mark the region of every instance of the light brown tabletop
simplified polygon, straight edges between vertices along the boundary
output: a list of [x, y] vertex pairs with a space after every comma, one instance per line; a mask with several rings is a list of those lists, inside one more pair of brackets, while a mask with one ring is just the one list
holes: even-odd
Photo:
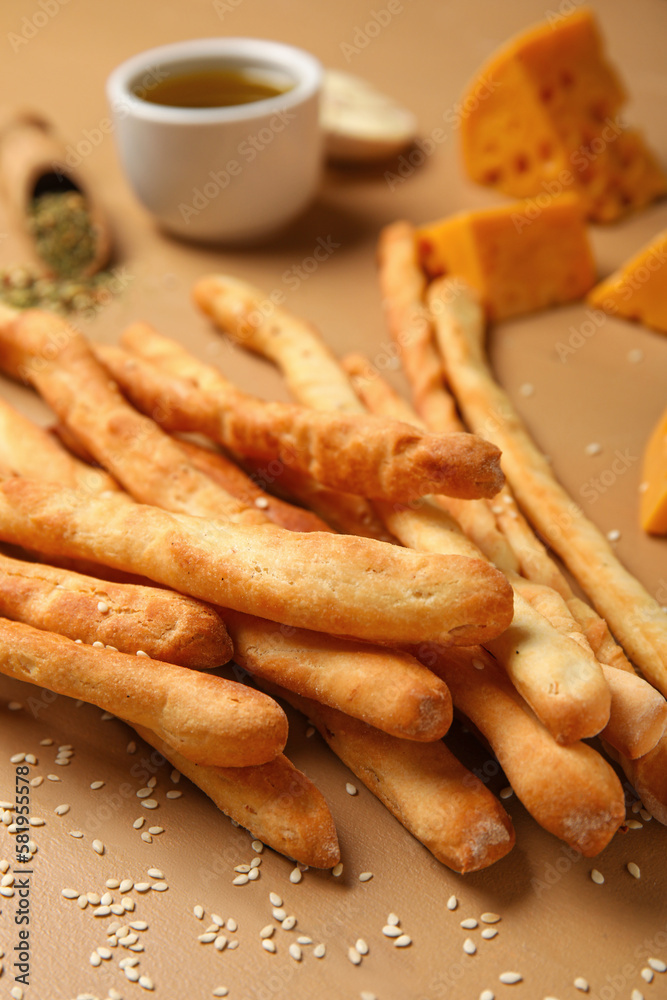
[[[39, 848], [31, 877], [31, 970], [24, 1000], [71, 1000], [76, 996], [205, 1000], [223, 985], [234, 1000], [357, 1000], [365, 991], [381, 1000], [476, 1000], [484, 988], [512, 1000], [575, 1000], [575, 977], [584, 977], [597, 1000], [628, 1000], [637, 989], [649, 1000], [667, 997], [667, 973], [641, 978], [649, 956], [667, 961], [667, 832], [655, 820], [639, 818], [643, 828], [618, 834], [597, 859], [580, 859], [535, 823], [514, 796], [504, 801], [517, 830], [517, 845], [505, 859], [477, 875], [458, 876], [437, 862], [332, 755], [303, 719], [292, 712], [288, 755], [322, 790], [336, 819], [344, 866], [342, 876], [308, 869], [298, 884], [289, 881], [294, 864], [265, 848], [257, 881], [234, 887], [235, 867], [255, 857], [248, 832], [234, 826], [186, 779], [174, 785], [170, 768], [151, 754], [126, 725], [95, 708], [0, 678], [0, 799], [14, 800], [14, 753], [35, 753], [34, 775], [47, 779], [32, 789], [32, 813], [47, 821], [32, 831]], [[381, 169], [327, 169], [318, 198], [306, 215], [268, 245], [241, 250], [195, 246], [166, 237], [135, 201], [120, 170], [112, 137], [98, 128], [107, 115], [103, 82], [113, 67], [136, 51], [179, 39], [221, 34], [277, 38], [309, 49], [326, 65], [362, 75], [416, 112], [422, 137], [450, 122], [466, 82], [501, 42], [549, 13], [537, 0], [453, 3], [402, 0], [381, 31], [366, 27], [387, 4], [344, 0], [328, 4], [261, 0], [117, 1], [5, 0], [2, 9], [0, 79], [4, 104], [36, 107], [53, 120], [72, 148], [85, 151], [81, 167], [102, 196], [113, 223], [122, 293], [81, 328], [97, 339], [114, 343], [127, 322], [143, 318], [221, 366], [241, 387], [267, 398], [288, 399], [279, 376], [269, 365], [228, 345], [190, 303], [190, 287], [198, 275], [225, 271], [286, 294], [286, 306], [315, 323], [337, 354], [362, 349], [404, 390], [403, 376], [387, 363], [393, 349], [382, 318], [374, 252], [380, 227], [402, 217], [421, 224], [460, 209], [496, 204], [501, 198], [468, 182], [462, 173], [457, 130], [447, 126], [433, 153], [398, 182]], [[651, 593], [667, 605], [667, 541], [645, 536], [638, 527], [637, 504], [642, 449], [667, 400], [667, 339], [659, 334], [609, 317], [563, 361], [556, 346], [575, 336], [589, 317], [582, 303], [505, 323], [492, 331], [489, 347], [495, 371], [570, 493], [602, 531], [619, 530], [615, 551]], [[667, 162], [665, 41], [667, 8], [662, 0], [601, 1], [596, 6], [609, 51], [633, 95], [626, 116], [641, 125], [664, 166]], [[117, 962], [133, 953], [119, 948], [93, 968], [89, 955], [105, 943], [108, 921], [61, 895], [63, 887], [103, 895], [107, 879], [155, 882], [150, 867], [164, 872], [167, 891], [127, 892], [135, 906], [128, 918], [147, 921], [137, 968], [155, 982], [152, 993], [127, 979]], [[667, 203], [662, 202], [611, 227], [590, 229], [600, 274], [605, 275], [667, 224]], [[14, 995], [13, 949], [18, 942], [17, 895], [0, 899], [1, 999]], [[450, 743], [497, 794], [508, 783], [486, 751], [456, 727]], [[261, 949], [259, 931], [272, 921], [271, 891], [298, 920], [294, 930], [275, 929], [276, 954]], [[224, 932], [239, 947], [220, 952], [197, 941], [213, 914], [237, 921], [238, 929]], [[43, 424], [50, 416], [31, 391], [2, 379], [1, 394]], [[502, 916], [492, 941], [459, 924], [486, 911]], [[398, 950], [381, 932], [392, 911], [413, 944]], [[16, 263], [19, 249], [8, 225], [0, 226], [0, 264]], [[134, 793], [152, 776], [159, 806], [149, 816]], [[147, 844], [132, 823], [141, 815], [164, 831]], [[11, 861], [15, 842], [0, 824], [0, 857]], [[298, 962], [287, 951], [298, 934], [312, 939]], [[56, 747], [66, 743], [74, 750], [69, 766], [55, 766]], [[347, 951], [362, 937], [369, 952], [354, 966]], [[332, 253], [312, 269], [313, 250], [325, 241]], [[510, 987], [498, 979], [508, 969], [521, 973], [522, 981]], [[467, 936], [477, 944], [476, 955], [463, 953]], [[638, 881], [627, 872], [628, 861], [640, 866]], [[101, 857], [90, 846], [96, 837], [105, 844]], [[323, 959], [312, 954], [317, 943], [327, 945]], [[599, 455], [586, 454], [590, 442], [601, 444]], [[591, 880], [593, 867], [604, 875], [603, 885]], [[200, 922], [192, 911], [199, 904], [207, 911]], [[455, 911], [445, 905], [453, 894], [459, 901]], [[626, 782], [628, 807], [636, 798]]]

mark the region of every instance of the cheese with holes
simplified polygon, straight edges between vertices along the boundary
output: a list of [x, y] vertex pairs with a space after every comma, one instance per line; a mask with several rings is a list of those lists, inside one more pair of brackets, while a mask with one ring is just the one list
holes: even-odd
[[462, 102], [461, 132], [465, 167], [471, 179], [515, 197], [554, 196], [565, 190], [576, 190], [585, 201], [588, 218], [605, 223], [646, 205], [667, 191], [667, 177], [637, 129], [627, 127], [620, 113], [628, 97], [615, 68], [608, 62], [594, 16], [585, 8], [566, 16], [560, 15], [520, 35], [493, 57], [470, 86]]
[[661, 535], [667, 534], [667, 411], [666, 409], [649, 439], [644, 453], [642, 489], [640, 503], [640, 524], [647, 533]]
[[589, 304], [610, 314], [639, 322], [660, 332], [667, 333], [667, 231], [666, 229], [616, 272], [592, 289], [588, 297]]
[[429, 280], [444, 275], [461, 277], [480, 294], [490, 320], [496, 321], [582, 298], [595, 282], [595, 267], [579, 199], [571, 194], [549, 201], [542, 210], [525, 201], [488, 209], [461, 213], [417, 229], [416, 238], [420, 262]]

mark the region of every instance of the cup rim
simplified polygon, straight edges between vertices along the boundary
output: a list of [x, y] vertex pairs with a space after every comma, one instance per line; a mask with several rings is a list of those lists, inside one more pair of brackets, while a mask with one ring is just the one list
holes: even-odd
[[[176, 42], [141, 51], [118, 65], [108, 76], [106, 88], [109, 101], [113, 108], [123, 107], [136, 118], [157, 122], [188, 125], [231, 122], [258, 118], [298, 104], [312, 97], [320, 89], [323, 73], [322, 64], [314, 55], [295, 46], [269, 39], [246, 37], [213, 36]], [[132, 82], [142, 73], [148, 73], [161, 63], [178, 63], [223, 56], [246, 57], [248, 62], [261, 63], [297, 77], [297, 83], [288, 90], [275, 96], [245, 104], [210, 108], [187, 108], [155, 104], [138, 97], [131, 89]]]

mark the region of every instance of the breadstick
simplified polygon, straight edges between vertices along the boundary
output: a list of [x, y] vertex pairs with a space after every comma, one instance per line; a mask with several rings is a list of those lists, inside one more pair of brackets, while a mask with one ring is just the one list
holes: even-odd
[[77, 643], [61, 635], [36, 629], [24, 624], [0, 619], [0, 672], [70, 697], [90, 702], [133, 723], [148, 726], [185, 756], [197, 763], [236, 767], [267, 762], [283, 750], [287, 737], [287, 722], [284, 712], [271, 698], [251, 688], [210, 674], [150, 659]]
[[483, 313], [474, 296], [457, 285], [455, 295], [446, 280], [432, 284], [429, 299], [449, 377], [469, 426], [477, 428], [502, 448], [504, 469], [518, 502], [536, 529], [556, 551], [603, 618], [630, 658], [652, 684], [667, 695], [667, 620], [661, 606], [622, 565], [602, 533], [570, 498], [554, 477], [551, 467], [528, 434], [506, 393], [494, 381], [483, 350], [484, 326]]
[[100, 642], [121, 652], [134, 654], [140, 649], [151, 658], [196, 668], [212, 668], [228, 662], [233, 654], [232, 644], [220, 614], [214, 607], [166, 589], [107, 582], [66, 570], [10, 558], [0, 554], [0, 615], [29, 625], [88, 643]]
[[[404, 502], [435, 490], [464, 498], [494, 495], [502, 484], [498, 450], [471, 434], [432, 435], [399, 423], [360, 414], [320, 412], [289, 404], [263, 402], [232, 388], [216, 370], [200, 362], [177, 343], [165, 339], [142, 323], [125, 330], [121, 341], [135, 353], [150, 361], [164, 373], [196, 387], [198, 393], [170, 392], [164, 414], [155, 418], [171, 430], [198, 430], [234, 451], [262, 459], [280, 458], [287, 465], [337, 490]], [[151, 381], [145, 367], [136, 365], [132, 372], [116, 352], [101, 348], [98, 355], [140, 410], [164, 402], [164, 394], [170, 385], [153, 370]]]
[[181, 772], [210, 798], [220, 810], [266, 845], [296, 861], [312, 867], [329, 869], [339, 862], [340, 854], [334, 822], [325, 800], [315, 785], [281, 753], [266, 764], [244, 767], [214, 767], [194, 764], [153, 732], [143, 727], [134, 726], [139, 736], [155, 748]]
[[520, 700], [491, 657], [483, 650], [450, 650], [422, 647], [417, 655], [450, 685], [455, 705], [487, 739], [517, 796], [540, 825], [588, 857], [598, 854], [609, 842], [625, 817], [624, 795], [620, 781], [609, 764], [588, 745], [576, 742], [566, 746], [559, 745]]
[[[32, 383], [61, 420], [100, 464], [112, 472], [134, 498], [141, 502], [159, 505], [174, 511], [202, 516], [225, 517], [247, 523], [263, 523], [268, 519], [258, 510], [248, 510], [192, 464], [174, 441], [151, 419], [138, 413], [122, 396], [80, 333], [53, 314], [30, 309], [14, 321], [0, 326], [0, 356], [8, 352], [13, 359], [10, 372], [19, 356]], [[59, 346], [49, 351], [55, 337]]]
[[667, 735], [666, 733], [649, 753], [635, 760], [631, 760], [622, 756], [609, 745], [605, 743], [605, 748], [612, 758], [619, 762], [642, 802], [651, 814], [661, 823], [667, 825]]
[[515, 834], [509, 817], [498, 800], [448, 749], [443, 742], [418, 743], [393, 737], [331, 708], [271, 686], [271, 691], [281, 696], [311, 720], [335, 754], [436, 858], [454, 871], [465, 873], [482, 870], [506, 855], [514, 845]]
[[439, 740], [448, 730], [452, 720], [451, 698], [445, 684], [408, 654], [344, 640], [303, 629], [286, 628], [268, 621], [222, 609], [222, 615], [233, 639], [236, 662], [255, 676], [345, 712], [397, 737], [421, 741]]
[[15, 478], [0, 482], [0, 539], [52, 554], [81, 557], [141, 575], [205, 601], [291, 625], [388, 644], [426, 639], [470, 643], [498, 634], [509, 624], [512, 614], [512, 592], [503, 575], [481, 560], [420, 554], [370, 539], [324, 533], [292, 533], [273, 525], [242, 525], [170, 513], [142, 504], [126, 504], [114, 496], [91, 497], [43, 483]]
[[8, 474], [39, 478], [45, 471], [51, 481], [70, 487], [87, 489], [93, 493], [108, 490], [118, 491], [120, 487], [116, 481], [103, 470], [92, 468], [71, 455], [57, 443], [47, 431], [39, 427], [0, 398], [0, 464]]
[[219, 451], [215, 451], [184, 439], [175, 439], [178, 446], [183, 449], [194, 466], [202, 472], [206, 474], [230, 494], [246, 505], [255, 505], [273, 523], [292, 531], [327, 531], [332, 530], [327, 523], [311, 511], [284, 501], [266, 492], [237, 465]]

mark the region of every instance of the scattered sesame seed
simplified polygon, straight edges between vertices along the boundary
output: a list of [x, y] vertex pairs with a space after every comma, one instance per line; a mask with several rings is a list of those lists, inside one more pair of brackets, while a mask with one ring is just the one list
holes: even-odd
[[54, 740], [48, 737], [41, 740], [40, 743], [41, 746], [49, 746], [53, 745]]
[[310, 937], [304, 935], [300, 935], [297, 939], [297, 942], [302, 945], [310, 945], [313, 943]]
[[99, 855], [103, 855], [105, 852], [105, 847], [103, 843], [99, 839], [95, 839], [92, 843], [92, 849]]
[[26, 757], [26, 753], [16, 753], [10, 757], [10, 763], [22, 763]]
[[302, 950], [300, 946], [295, 942], [289, 945], [288, 951], [290, 956], [296, 961], [302, 961]]
[[72, 838], [78, 839], [82, 839], [84, 835], [82, 831], [75, 830], [71, 830], [69, 834]]
[[275, 929], [274, 925], [269, 924], [264, 926], [260, 931], [260, 939], [267, 939], [273, 936]]
[[103, 787], [104, 787], [105, 783], [106, 782], [99, 780], [95, 780], [97, 781], [93, 781], [90, 785], [91, 790], [98, 790]]
[[101, 964], [101, 956], [95, 951], [91, 953], [89, 960], [90, 964], [94, 967], [99, 967]]
[[639, 879], [641, 874], [639, 866], [633, 862], [628, 862], [627, 867], [626, 865], [628, 871], [635, 879]]
[[591, 880], [595, 883], [599, 885], [603, 884], [605, 880], [604, 877], [600, 871], [596, 869], [592, 869], [590, 873]]
[[369, 947], [365, 940], [359, 937], [355, 944], [356, 951], [363, 956], [367, 955], [369, 951]]
[[193, 909], [194, 916], [199, 920], [203, 919], [204, 913], [204, 908], [200, 904], [196, 904]]
[[78, 891], [68, 888], [64, 888], [61, 892], [61, 894], [64, 898], [72, 900], [77, 899], [80, 895]]
[[237, 921], [233, 918], [229, 918], [226, 922], [226, 926], [229, 931], [233, 933], [237, 931], [238, 927]]
[[157, 778], [154, 776], [150, 777], [147, 782], [147, 787], [152, 788], [154, 788], [157, 784]]
[[287, 917], [287, 911], [282, 907], [274, 907], [272, 912], [273, 918], [281, 922]]
[[602, 447], [600, 443], [594, 441], [587, 444], [584, 450], [587, 456], [595, 456], [601, 453]]
[[290, 873], [289, 878], [290, 882], [294, 884], [298, 884], [302, 879], [302, 874], [298, 867], [295, 867]]
[[260, 866], [261, 864], [261, 859], [260, 857], [256, 857], [251, 860], [250, 865], [250, 869], [256, 868]]
[[576, 977], [573, 984], [575, 988], [583, 992], [588, 992], [590, 988], [588, 981], [582, 977]]
[[466, 929], [474, 929], [478, 927], [478, 921], [473, 918], [467, 918], [460, 922], [461, 928]]
[[501, 918], [499, 915], [493, 912], [486, 912], [481, 915], [480, 919], [483, 923], [490, 924], [494, 924], [500, 922]]
[[104, 946], [100, 946], [96, 949], [101, 959], [105, 960], [110, 960], [112, 957], [112, 953], [110, 949]]
[[383, 926], [382, 932], [384, 936], [391, 938], [396, 938], [400, 936], [402, 932], [399, 928], [393, 925], [388, 925]]
[[490, 940], [494, 938], [498, 933], [497, 929], [493, 928], [486, 928], [482, 930], [481, 935], [485, 940]]
[[58, 782], [61, 781], [60, 777], [54, 774], [48, 774], [46, 779], [54, 782]]
[[275, 892], [271, 892], [269, 895], [269, 900], [273, 906], [281, 907], [283, 905], [283, 901], [281, 897]]
[[617, 529], [613, 529], [608, 531], [606, 537], [611, 542], [615, 542], [619, 540], [621, 536], [621, 531]]
[[133, 930], [143, 931], [147, 930], [149, 925], [146, 921], [142, 920], [132, 921], [129, 925]]
[[98, 917], [104, 917], [110, 915], [111, 911], [110, 907], [107, 905], [101, 905], [96, 907], [93, 911], [93, 916]]
[[319, 959], [324, 957], [326, 954], [326, 946], [323, 944], [319, 944], [314, 947], [313, 952], [314, 957]]
[[253, 840], [251, 844], [252, 850], [259, 854], [263, 853], [264, 847], [264, 843], [258, 840]]
[[146, 798], [141, 801], [141, 805], [145, 808], [150, 809], [154, 809], [158, 808], [158, 802], [154, 799], [150, 798]]
[[294, 929], [297, 923], [297, 918], [293, 915], [288, 915], [281, 923], [281, 928], [287, 931]]
[[141, 839], [146, 843], [151, 844], [153, 841], [152, 835], [150, 833], [146, 832], [142, 832], [141, 835]]
[[170, 775], [170, 779], [174, 784], [178, 784], [180, 782], [181, 774], [177, 769], [173, 769]]
[[25, 756], [25, 762], [31, 765], [36, 765], [37, 763], [37, 759], [34, 754], [28, 753]]
[[373, 878], [373, 872], [362, 872], [358, 877], [360, 882], [367, 882]]
[[522, 396], [527, 397], [532, 396], [535, 391], [535, 386], [531, 383], [524, 383], [519, 387], [519, 391]]
[[378, 1000], [377, 995], [369, 991], [362, 990], [360, 994], [360, 1000]]
[[214, 929], [214, 931], [208, 931], [198, 936], [198, 941], [203, 944], [211, 943], [217, 938], [217, 933]]
[[137, 749], [137, 745], [135, 741], [132, 740], [127, 743], [126, 749], [127, 754], [134, 754]]
[[456, 909], [458, 905], [458, 901], [457, 896], [453, 895], [449, 897], [446, 905], [448, 910], [452, 911]]
[[40, 827], [45, 825], [45, 819], [38, 817], [30, 817], [28, 822], [30, 826]]
[[215, 988], [212, 992], [212, 996], [219, 998], [223, 998], [227, 996], [229, 992], [227, 988], [223, 986], [220, 986]]
[[102, 905], [109, 905], [113, 902], [113, 898], [110, 892], [106, 892], [101, 897], [100, 901]]
[[355, 947], [348, 947], [348, 958], [351, 963], [355, 965], [361, 965], [362, 957], [359, 953]]
[[24, 995], [23, 990], [20, 986], [14, 986], [10, 992], [10, 996], [15, 1000], [23, 1000]]
[[135, 891], [142, 893], [149, 891], [151, 888], [151, 883], [145, 882], [141, 882], [139, 883], [135, 883], [134, 887]]
[[471, 938], [466, 938], [463, 944], [463, 949], [466, 954], [471, 955], [476, 954], [477, 949], [475, 944]]
[[388, 925], [396, 926], [400, 923], [400, 919], [397, 914], [393, 913], [388, 914], [387, 921]]
[[344, 866], [342, 862], [339, 862], [333, 867], [332, 872], [333, 877], [339, 877], [342, 875]]
[[214, 948], [219, 951], [222, 951], [227, 945], [227, 940], [226, 936], [222, 935], [216, 935], [214, 943]]
[[655, 971], [655, 972], [664, 973], [667, 971], [667, 964], [662, 960], [654, 958], [650, 958], [647, 960], [649, 967]]
[[654, 974], [653, 970], [648, 967], [644, 967], [641, 971], [640, 976], [648, 983], [652, 982], [653, 978], [654, 978]]
[[109, 605], [103, 601], [99, 601], [97, 605], [97, 610], [101, 613], [107, 613], [109, 610]]
[[408, 934], [402, 934], [394, 940], [394, 947], [406, 947], [412, 944], [412, 940]]
[[40, 787], [44, 780], [43, 776], [37, 776], [34, 778], [30, 779], [30, 785], [33, 787]]
[[147, 870], [147, 874], [152, 878], [159, 879], [161, 880], [165, 878], [164, 873], [160, 869], [152, 867]]
[[179, 790], [170, 790], [166, 792], [166, 798], [171, 799], [177, 799], [183, 796], [183, 792]]
[[644, 807], [639, 810], [639, 814], [646, 823], [652, 819], [652, 814], [648, 812]]
[[644, 994], [638, 989], [634, 988], [631, 993], [631, 1000], [644, 1000]]
[[484, 662], [476, 658], [475, 657], [472, 661], [472, 665], [475, 669], [479, 670], [483, 670], [484, 668]]
[[149, 655], [144, 651], [140, 649], [136, 651], [136, 655], [140, 657], [144, 657], [149, 658]]
[[134, 885], [134, 880], [126, 878], [121, 880], [117, 887], [118, 887], [121, 893], [125, 893], [130, 892]]
[[499, 976], [499, 980], [504, 984], [510, 985], [515, 984], [522, 981], [522, 976], [516, 972], [510, 971], [503, 973]]
[[124, 966], [124, 972], [127, 979], [133, 982], [138, 982], [140, 975], [138, 971], [135, 967], [131, 966]]
[[145, 975], [141, 975], [138, 981], [140, 986], [145, 990], [150, 991], [154, 990], [154, 984], [151, 978]]
[[269, 507], [269, 502], [267, 498], [263, 496], [257, 496], [254, 501], [255, 506], [261, 509], [265, 509]]
[[66, 804], [62, 804], [57, 806], [54, 811], [58, 816], [62, 816], [66, 814], [70, 811], [70, 805]]
[[643, 824], [637, 821], [638, 820], [629, 819], [625, 821], [625, 826], [629, 829], [634, 830], [639, 829], [643, 829]]
[[354, 796], [358, 794], [358, 789], [353, 783], [347, 782], [345, 787], [347, 792], [350, 796]]
[[247, 884], [250, 880], [248, 876], [249, 875], [241, 874], [232, 879], [232, 884], [237, 885], [243, 885]]
[[152, 887], [153, 891], [163, 892], [168, 890], [169, 887], [167, 881], [160, 881], [153, 883]]
[[270, 953], [276, 953], [276, 946], [274, 942], [270, 939], [263, 939], [261, 942], [262, 948], [266, 951]]
[[484, 989], [480, 995], [479, 1000], [495, 1000], [495, 995], [490, 989]]

